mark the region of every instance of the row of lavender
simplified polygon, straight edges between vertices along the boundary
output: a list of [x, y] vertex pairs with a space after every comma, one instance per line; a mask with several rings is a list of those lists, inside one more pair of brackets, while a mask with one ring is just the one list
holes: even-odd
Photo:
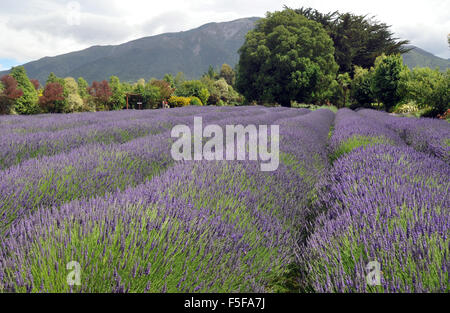
[[[227, 124], [232, 122], [280, 124], [282, 162], [275, 173], [261, 172], [257, 162], [244, 161], [224, 162], [184, 162], [175, 164], [163, 173], [138, 186], [90, 200], [84, 198], [64, 204], [37, 208], [35, 212], [18, 219], [0, 240], [0, 290], [30, 292], [44, 291], [141, 292], [186, 292], [275, 291], [277, 283], [286, 271], [286, 265], [293, 263], [302, 228], [307, 228], [305, 217], [311, 215], [306, 206], [315, 182], [322, 175], [328, 163], [326, 149], [328, 131], [334, 118], [332, 111], [321, 110], [305, 115], [306, 111], [283, 110], [271, 111], [263, 110], [268, 113], [246, 119], [229, 117], [216, 123]], [[66, 282], [67, 272], [64, 266], [71, 261], [77, 261], [82, 267], [81, 287], [69, 287]], [[127, 146], [123, 151], [142, 150], [143, 143]]]
[[22, 120], [26, 117], [17, 117], [25, 126], [8, 129], [8, 119], [4, 117], [0, 118], [0, 126], [3, 125], [0, 141], [0, 169], [4, 169], [22, 162], [27, 159], [62, 153], [92, 143], [123, 143], [133, 139], [151, 134], [157, 134], [165, 131], [177, 124], [183, 123], [186, 117], [202, 113], [208, 114], [229, 112], [233, 114], [251, 112], [258, 114], [265, 113], [260, 108], [246, 107], [235, 109], [210, 107], [203, 109], [196, 107], [189, 110], [185, 108], [173, 110], [164, 110], [121, 112], [84, 113], [70, 119], [65, 115], [43, 116], [39, 118], [31, 117], [29, 121]]
[[[9, 225], [25, 214], [32, 211], [41, 206], [48, 207], [81, 198], [87, 198], [100, 195], [140, 184], [166, 168], [172, 162], [170, 154], [170, 129], [159, 134], [142, 137], [123, 144], [107, 144], [99, 143], [85, 145], [79, 148], [55, 155], [41, 158], [34, 158], [0, 172], [0, 233], [4, 232]], [[241, 110], [218, 112], [214, 111], [204, 112], [202, 116], [205, 123], [218, 123], [222, 119], [227, 123], [242, 119], [242, 114], [247, 114]], [[310, 111], [304, 110], [285, 110], [272, 114], [267, 114], [258, 108], [246, 109], [251, 111], [251, 119], [260, 121], [304, 114]], [[171, 122], [191, 125], [193, 121], [193, 115], [187, 115], [183, 117], [172, 117]], [[195, 108], [190, 114], [198, 114]]]
[[[306, 285], [318, 292], [450, 292], [449, 274], [450, 270], [450, 209], [449, 205], [450, 167], [445, 161], [429, 154], [417, 151], [402, 141], [396, 127], [389, 127], [373, 118], [377, 113], [367, 111], [360, 114], [344, 109], [337, 113], [334, 133], [331, 139], [331, 146], [334, 163], [329, 175], [325, 176], [318, 188], [322, 190], [318, 199], [319, 207], [325, 207], [327, 211], [316, 220], [314, 233], [308, 238], [300, 261], [307, 270]], [[378, 264], [381, 271], [376, 271]]]
[[[225, 111], [236, 111], [228, 107], [219, 108], [215, 107], [198, 107], [188, 108], [184, 107], [174, 109], [169, 111], [165, 110], [144, 110], [110, 111], [91, 113], [61, 114], [48, 114], [28, 116], [20, 115], [12, 115], [0, 116], [0, 129], [2, 133], [19, 133], [23, 134], [33, 132], [53, 132], [66, 129], [105, 123], [121, 120], [127, 120], [146, 119], [156, 117], [161, 115], [165, 117], [170, 111], [170, 115], [177, 117], [186, 115], [190, 115], [194, 112]], [[248, 107], [240, 107], [235, 110], [242, 110], [253, 109]]]
[[391, 115], [387, 113], [373, 110], [362, 110], [359, 113], [376, 121], [397, 132], [407, 144], [415, 148], [416, 150], [434, 155], [442, 159], [450, 165], [450, 125], [448, 121], [428, 118], [422, 118], [418, 119], [414, 118], [405, 118]]
[[[0, 232], [4, 231], [6, 227], [20, 216], [41, 206], [50, 206], [83, 197], [89, 197], [139, 184], [156, 174], [171, 162], [169, 145], [170, 141], [170, 130], [166, 131], [160, 134], [143, 137], [121, 145], [89, 144], [73, 150], [66, 148], [69, 152], [50, 157], [32, 159], [21, 164], [2, 171], [0, 177]], [[231, 110], [224, 108], [217, 110], [205, 110], [202, 115], [205, 123], [212, 122], [216, 123], [222, 119], [226, 122], [236, 122], [236, 117], [241, 123], [243, 115], [250, 115], [249, 121], [256, 121], [257, 116], [262, 123], [264, 120], [306, 114], [309, 110], [278, 110], [272, 114], [268, 114], [259, 107]], [[196, 107], [182, 112], [177, 119], [176, 114], [172, 114], [171, 123], [192, 124], [193, 116], [200, 113]], [[143, 120], [148, 123], [152, 121]]]

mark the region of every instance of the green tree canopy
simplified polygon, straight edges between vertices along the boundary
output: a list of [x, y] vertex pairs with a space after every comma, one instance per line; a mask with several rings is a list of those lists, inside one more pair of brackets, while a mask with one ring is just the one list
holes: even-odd
[[239, 91], [245, 96], [248, 101], [276, 102], [284, 106], [290, 106], [292, 100], [300, 102], [320, 102], [322, 93], [326, 92], [328, 87], [335, 77], [338, 67], [334, 59], [334, 53], [333, 42], [321, 24], [310, 20], [288, 8], [283, 11], [272, 13], [267, 13], [267, 17], [258, 21], [255, 29], [248, 33], [244, 44], [239, 51], [240, 55], [236, 85]]
[[202, 81], [198, 80], [192, 80], [190, 81], [184, 81], [181, 85], [175, 92], [176, 96], [189, 97], [195, 97], [199, 98], [202, 102], [202, 103], [206, 105], [210, 94], [207, 87]]
[[167, 82], [167, 84], [168, 82], [171, 88], [175, 88], [175, 83], [173, 75], [169, 73], [170, 74], [165, 74], [163, 80]]
[[74, 78], [70, 77], [68, 77], [64, 79], [64, 91], [65, 105], [63, 111], [64, 113], [78, 112], [82, 111], [83, 104], [83, 100], [79, 94], [79, 87], [77, 82]]
[[178, 72], [175, 77], [174, 80], [174, 84], [177, 89], [181, 87], [182, 84], [186, 81], [186, 77], [184, 73], [182, 72]]
[[172, 88], [170, 83], [165, 80], [152, 80], [150, 83], [150, 84], [159, 88], [160, 99], [158, 99], [158, 102], [166, 101], [171, 97], [174, 92], [174, 89]]
[[402, 100], [403, 96], [399, 87], [401, 82], [402, 71], [406, 70], [403, 62], [402, 57], [399, 55], [392, 55], [388, 56], [382, 55], [376, 59], [373, 77], [373, 91], [376, 98], [384, 104], [386, 110], [388, 111]]
[[65, 83], [63, 78], [58, 77], [52, 72], [51, 72], [48, 77], [46, 83], [46, 84], [51, 83], [58, 83], [63, 86], [64, 86], [64, 82]]
[[213, 66], [211, 65], [209, 65], [208, 70], [207, 72], [202, 75], [205, 76], [206, 76], [212, 79], [217, 79], [219, 75], [218, 74], [215, 70]]
[[40, 108], [38, 102], [38, 95], [36, 90], [34, 86], [29, 79], [23, 66], [20, 66], [12, 68], [10, 75], [17, 81], [18, 87], [23, 93], [23, 95], [15, 101], [15, 111], [20, 114], [35, 114], [39, 112]]
[[64, 79], [64, 91], [65, 95], [78, 93], [78, 85], [74, 78], [70, 77], [68, 77]]
[[445, 73], [440, 72], [438, 69], [422, 68], [416, 68], [411, 71], [407, 69], [402, 73], [401, 86], [400, 85], [401, 92], [407, 100], [416, 102], [419, 108], [426, 108], [431, 109], [431, 117], [443, 113], [450, 107], [450, 69]]
[[86, 99], [87, 98], [89, 94], [88, 95], [88, 90], [89, 86], [87, 81], [82, 77], [79, 77], [77, 81], [78, 85], [78, 90], [79, 94], [82, 99]]
[[121, 83], [120, 84], [120, 79], [116, 76], [112, 76], [111, 75], [109, 84], [111, 89], [112, 95], [110, 99], [110, 106], [112, 110], [120, 110], [124, 108], [126, 104], [126, 93]]
[[354, 78], [351, 83], [351, 96], [355, 102], [353, 108], [360, 107], [370, 107], [373, 102], [375, 102], [375, 97], [373, 91], [373, 69], [369, 70], [358, 66], [355, 66], [354, 74]]
[[159, 87], [156, 86], [151, 83], [153, 82], [148, 82], [147, 84], [143, 84], [139, 83], [135, 85], [133, 92], [138, 94], [142, 96], [143, 100], [143, 108], [146, 109], [157, 108], [159, 104], [161, 97], [160, 91]]
[[226, 64], [223, 64], [220, 71], [220, 78], [224, 78], [228, 84], [229, 85], [234, 86], [235, 84], [236, 74], [235, 72], [230, 65]]
[[339, 107], [344, 107], [347, 105], [348, 99], [348, 92], [352, 81], [348, 72], [343, 74], [338, 74], [336, 81], [337, 81], [338, 91], [337, 103], [335, 104]]

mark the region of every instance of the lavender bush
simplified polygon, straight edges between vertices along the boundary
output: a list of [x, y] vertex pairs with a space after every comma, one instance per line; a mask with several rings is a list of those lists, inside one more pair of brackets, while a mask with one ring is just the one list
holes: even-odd
[[[335, 162], [321, 200], [328, 208], [328, 212], [317, 220], [314, 234], [309, 239], [303, 257], [303, 263], [307, 268], [309, 282], [317, 292], [450, 292], [449, 272], [450, 268], [449, 255], [450, 238], [449, 234], [450, 220], [449, 194], [450, 182], [450, 167], [442, 161], [407, 147], [399, 147], [384, 145], [375, 145], [365, 149], [359, 148]], [[381, 263], [381, 286], [369, 286], [366, 281], [367, 272], [366, 267], [371, 260]]]
[[[340, 110], [336, 117], [334, 133], [331, 138], [331, 152], [334, 162], [329, 174], [321, 178], [316, 206], [326, 211], [316, 220], [313, 233], [304, 244], [300, 260], [306, 274], [304, 289], [320, 292], [448, 292], [450, 284], [448, 277], [449, 269], [449, 240], [450, 213], [449, 209], [450, 167], [445, 162], [427, 154], [416, 151], [405, 144], [400, 135], [385, 123], [376, 122], [367, 111], [360, 114], [347, 110]], [[367, 266], [372, 260], [382, 265], [381, 286], [372, 286], [367, 283]]]
[[336, 115], [333, 132], [330, 141], [330, 156], [332, 160], [335, 160], [344, 154], [349, 152], [358, 147], [364, 147], [376, 144], [381, 144], [404, 145], [403, 141], [397, 133], [386, 126], [349, 109], [340, 109]]
[[[17, 220], [0, 240], [0, 275], [3, 279], [0, 288], [6, 291], [33, 292], [43, 291], [142, 292], [205, 292], [258, 291], [265, 292], [278, 290], [277, 282], [286, 271], [286, 266], [294, 261], [302, 226], [308, 213], [307, 200], [314, 182], [328, 164], [325, 150], [328, 132], [334, 116], [332, 112], [323, 109], [304, 116], [304, 112], [280, 112], [252, 119], [271, 123], [279, 120], [282, 131], [281, 150], [292, 157], [274, 173], [261, 172], [257, 163], [248, 161], [223, 162], [183, 162], [175, 165], [162, 174], [139, 186], [91, 200], [81, 200], [58, 206], [38, 208], [34, 213]], [[82, 265], [82, 286], [67, 286], [65, 265], [73, 259]], [[305, 168], [294, 165], [295, 157], [307, 157], [316, 165]], [[132, 150], [130, 145], [125, 151], [138, 151], [144, 144], [137, 144]], [[289, 135], [296, 136], [296, 140], [285, 140]], [[316, 134], [315, 129], [326, 129]]]
[[[0, 119], [0, 292], [284, 292], [288, 291], [345, 292], [449, 292], [449, 236], [450, 216], [449, 203], [450, 172], [446, 149], [449, 126], [440, 122], [400, 118], [368, 110], [358, 112], [342, 109], [336, 114], [330, 111], [251, 106], [247, 107], [189, 107], [167, 110], [86, 113], [70, 115], [7, 116]], [[280, 164], [276, 172], [262, 172], [257, 161], [173, 161], [170, 154], [172, 125], [183, 124], [193, 129], [193, 116], [202, 116], [203, 125], [280, 125]], [[367, 265], [370, 261], [380, 262], [382, 273], [380, 286], [367, 285]], [[81, 265], [81, 285], [69, 286], [67, 264], [73, 261]]]
[[[50, 207], [76, 199], [93, 197], [117, 190], [123, 190], [127, 187], [139, 184], [159, 173], [172, 163], [170, 152], [170, 146], [171, 140], [169, 130], [160, 134], [142, 137], [120, 145], [90, 144], [59, 155], [28, 160], [19, 165], [0, 172], [0, 233], [4, 232], [6, 228], [18, 218], [32, 211], [41, 206]], [[216, 122], [225, 117], [230, 123], [233, 118], [233, 114], [215, 113], [203, 115], [205, 122]], [[192, 116], [173, 118], [173, 122], [192, 124]], [[286, 114], [281, 113], [270, 116], [275, 119]], [[259, 112], [253, 112], [252, 119], [257, 118]], [[239, 117], [243, 112], [236, 112]], [[267, 119], [267, 114], [260, 114]], [[299, 110], [298, 114], [306, 113]]]
[[415, 148], [416, 150], [434, 155], [442, 159], [450, 165], [450, 125], [447, 121], [428, 118], [423, 118], [419, 119], [393, 116], [386, 113], [372, 110], [361, 110], [360, 114], [373, 119], [395, 131], [404, 139], [407, 144]]

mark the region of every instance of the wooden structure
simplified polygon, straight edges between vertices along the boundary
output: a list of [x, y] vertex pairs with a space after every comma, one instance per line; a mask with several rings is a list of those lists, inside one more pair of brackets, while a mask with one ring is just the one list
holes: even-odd
[[[144, 98], [142, 95], [135, 93], [126, 93], [126, 109], [135, 109], [142, 110], [143, 108]], [[170, 108], [170, 107], [166, 100], [164, 100], [159, 104], [158, 104], [157, 108], [163, 108], [161, 109]]]
[[[141, 110], [142, 108], [142, 104], [144, 101], [142, 95], [133, 93], [126, 93], [126, 107], [127, 111], [130, 107], [130, 101], [131, 103], [132, 104], [136, 104], [136, 105], [131, 105], [134, 109], [138, 109]], [[138, 107], [136, 108], [136, 106], [137, 105]]]

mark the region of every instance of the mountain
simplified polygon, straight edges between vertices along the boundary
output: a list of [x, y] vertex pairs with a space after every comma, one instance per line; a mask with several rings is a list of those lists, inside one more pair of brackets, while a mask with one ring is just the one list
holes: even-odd
[[[237, 52], [244, 42], [246, 33], [253, 28], [258, 17], [240, 19], [229, 22], [219, 23], [210, 23], [189, 31], [173, 33], [169, 33], [137, 39], [120, 45], [110, 46], [94, 46], [84, 50], [52, 57], [45, 57], [39, 60], [24, 64], [28, 77], [38, 79], [43, 85], [51, 71], [60, 77], [83, 77], [90, 83], [95, 80], [100, 81], [114, 75], [118, 76], [122, 81], [136, 81], [141, 78], [149, 79], [153, 77], [162, 78], [167, 72], [175, 75], [179, 72], [184, 72], [188, 79], [197, 78], [208, 70], [209, 64], [218, 69], [224, 63], [234, 66], [238, 61], [239, 56]], [[0, 72], [0, 76], [8, 72]]]
[[[51, 71], [60, 77], [83, 77], [90, 83], [95, 80], [100, 81], [114, 75], [118, 76], [122, 81], [134, 82], [141, 78], [162, 78], [167, 72], [175, 75], [179, 72], [184, 72], [188, 79], [198, 78], [208, 70], [209, 64], [218, 69], [224, 62], [234, 67], [239, 57], [237, 52], [244, 42], [246, 33], [253, 28], [259, 17], [252, 17], [235, 20], [230, 22], [206, 24], [198, 28], [183, 32], [169, 33], [137, 39], [120, 45], [102, 46], [94, 46], [84, 50], [52, 57], [47, 57], [28, 63], [24, 65], [29, 77], [38, 79], [43, 85]], [[443, 71], [450, 67], [450, 60], [445, 60], [415, 46], [411, 46], [412, 50], [403, 56], [405, 62], [411, 69], [417, 66], [424, 67], [439, 68]], [[1, 76], [9, 71], [0, 72]]]
[[404, 63], [411, 69], [415, 67], [427, 67], [434, 68], [438, 67], [442, 71], [446, 71], [450, 66], [450, 59], [444, 59], [436, 56], [424, 50], [414, 46], [409, 46], [408, 47], [413, 49], [405, 54], [403, 56]]

